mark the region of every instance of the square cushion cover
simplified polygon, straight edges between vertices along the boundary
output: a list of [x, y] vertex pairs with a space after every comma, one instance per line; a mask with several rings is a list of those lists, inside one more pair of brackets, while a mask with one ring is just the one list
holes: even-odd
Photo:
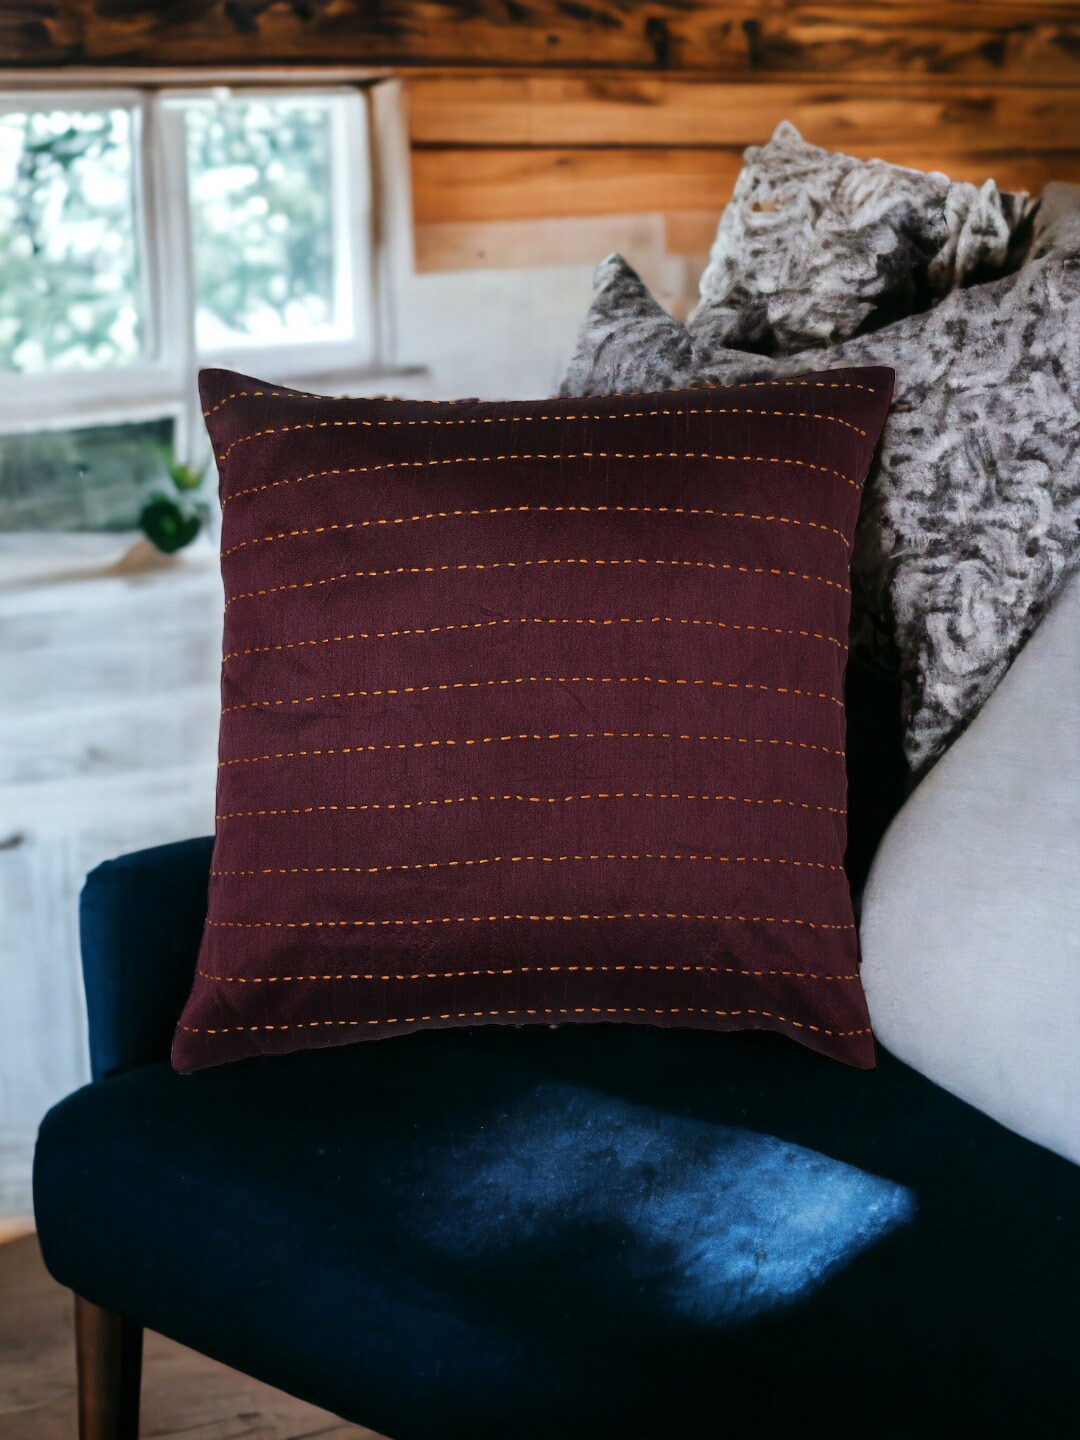
[[498, 403], [322, 398], [217, 370], [203, 372], [200, 390], [220, 477], [225, 618], [217, 821], [206, 925], [193, 989], [175, 1034], [173, 1065], [189, 1072], [242, 1057], [459, 1025], [614, 1021], [714, 1029], [771, 1028], [860, 1067], [874, 1064], [844, 859], [846, 779], [843, 695], [849, 613], [849, 560], [864, 479], [889, 405], [892, 370], [869, 367], [686, 392]]

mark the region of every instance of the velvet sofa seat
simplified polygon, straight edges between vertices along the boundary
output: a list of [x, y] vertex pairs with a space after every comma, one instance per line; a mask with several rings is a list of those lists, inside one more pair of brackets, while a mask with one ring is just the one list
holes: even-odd
[[209, 846], [199, 841], [117, 861], [90, 878], [83, 919], [95, 1080], [45, 1117], [36, 1157], [35, 1202], [43, 1254], [53, 1276], [91, 1301], [399, 1440], [656, 1436], [1053, 1434], [1063, 1405], [1076, 1402], [1077, 1169], [1018, 1137], [883, 1053], [876, 1072], [856, 1072], [777, 1037], [606, 1027], [425, 1033], [335, 1050], [248, 1061], [180, 1078], [162, 1060], [193, 956]]

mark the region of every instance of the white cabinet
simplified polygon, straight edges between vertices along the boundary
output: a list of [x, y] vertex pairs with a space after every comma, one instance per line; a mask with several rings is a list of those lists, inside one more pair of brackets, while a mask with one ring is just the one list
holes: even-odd
[[88, 1077], [76, 906], [85, 873], [102, 860], [138, 848], [211, 832], [213, 826], [222, 598], [216, 558], [209, 547], [144, 573], [118, 573], [110, 568], [131, 542], [127, 536], [22, 535], [0, 537], [0, 1215], [30, 1211], [30, 1162], [37, 1125], [46, 1108]]

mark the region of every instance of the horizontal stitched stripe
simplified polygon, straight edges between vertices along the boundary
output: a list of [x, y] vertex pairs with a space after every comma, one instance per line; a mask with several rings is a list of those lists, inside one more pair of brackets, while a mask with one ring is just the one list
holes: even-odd
[[369, 875], [442, 869], [479, 867], [504, 863], [634, 862], [641, 861], [784, 865], [830, 872], [843, 872], [843, 866], [823, 862], [782, 857], [659, 852], [655, 853], [605, 853], [549, 855], [501, 855], [440, 861], [402, 863], [366, 867], [328, 866], [225, 870], [211, 870], [210, 874], [217, 878], [244, 878], [334, 874], [356, 874]]
[[[584, 451], [569, 453], [515, 453], [486, 456], [439, 457], [423, 460], [378, 463], [370, 465], [319, 470], [234, 491], [222, 498], [223, 506], [243, 496], [331, 475], [371, 473], [402, 469], [420, 469], [448, 465], [501, 463], [512, 461], [570, 461], [614, 458], [622, 460], [695, 459], [724, 463], [758, 463], [791, 466], [833, 476], [859, 490], [861, 483], [840, 471], [795, 458], [703, 452], [634, 452]], [[229, 452], [225, 451], [218, 459], [223, 463]], [[283, 430], [310, 427], [282, 427]]]
[[221, 716], [253, 709], [265, 709], [347, 699], [435, 693], [534, 684], [597, 684], [632, 685], [637, 684], [682, 687], [699, 687], [749, 691], [828, 701], [843, 709], [844, 699], [826, 692], [812, 692], [797, 687], [771, 686], [755, 682], [742, 682], [703, 678], [640, 676], [559, 676], [544, 675], [497, 678], [354, 690], [242, 702], [221, 708]]
[[328, 755], [399, 751], [429, 747], [464, 748], [489, 744], [527, 741], [602, 740], [653, 740], [687, 742], [730, 743], [780, 746], [823, 753], [839, 759], [845, 758], [847, 752], [814, 743], [782, 738], [664, 732], [523, 732], [496, 736], [371, 743], [348, 747], [326, 748], [268, 753], [251, 757], [240, 757], [219, 761], [219, 768], [229, 765], [255, 763], [277, 759], [307, 758]]
[[[685, 407], [626, 411], [613, 413], [517, 414], [482, 417], [434, 419], [380, 420], [357, 419], [310, 422], [304, 425], [280, 427], [282, 430], [306, 428], [348, 427], [373, 428], [441, 427], [552, 422], [600, 422], [626, 419], [692, 415], [747, 415], [784, 418], [808, 418], [837, 424], [865, 438], [867, 431], [838, 416], [811, 411], [790, 411], [775, 409], [757, 409], [745, 407]], [[244, 439], [256, 438], [261, 435], [279, 433], [273, 430], [262, 430]], [[207, 417], [215, 411], [204, 411]]]
[[501, 922], [555, 922], [648, 920], [759, 923], [778, 924], [833, 931], [850, 931], [855, 929], [854, 924], [838, 924], [811, 921], [803, 918], [761, 915], [685, 913], [681, 912], [614, 912], [612, 913], [467, 915], [397, 919], [359, 919], [284, 921], [217, 921], [207, 918], [206, 925], [212, 928], [235, 929], [296, 929], [402, 927]]
[[198, 974], [211, 982], [246, 984], [335, 981], [400, 982], [487, 977], [505, 977], [535, 973], [634, 973], [638, 972], [669, 973], [730, 974], [750, 978], [793, 978], [829, 982], [853, 982], [860, 979], [858, 972], [840, 975], [787, 969], [746, 969], [730, 966], [676, 964], [580, 964], [531, 965], [438, 972], [434, 971], [406, 973], [339, 973], [256, 976], [218, 975], [199, 969]]
[[314, 588], [356, 578], [385, 578], [390, 576], [482, 572], [504, 569], [524, 569], [548, 566], [664, 566], [782, 577], [823, 584], [850, 597], [850, 589], [840, 582], [823, 576], [772, 567], [752, 567], [721, 562], [674, 559], [565, 557], [524, 560], [394, 567], [340, 573], [302, 582], [289, 582], [246, 592], [239, 592], [227, 597], [226, 610], [238, 600], [259, 598], [282, 592]]
[[846, 653], [849, 646], [837, 637], [821, 632], [702, 618], [662, 616], [636, 617], [507, 617], [475, 622], [467, 622], [369, 632], [361, 631], [255, 646], [228, 652], [222, 656], [224, 663], [243, 657], [346, 642], [397, 638], [479, 630], [512, 625], [569, 625], [603, 627], [619, 625], [642, 625], [665, 624], [706, 627], [776, 636], [809, 638], [830, 643]]
[[302, 1021], [291, 1024], [218, 1027], [202, 1027], [180, 1026], [185, 1033], [219, 1035], [311, 1029], [326, 1027], [351, 1027], [422, 1023], [438, 1020], [459, 1020], [493, 1018], [526, 1015], [532, 1017], [543, 1015], [669, 1015], [699, 1015], [736, 1018], [744, 1015], [764, 1018], [835, 1038], [846, 1038], [873, 1034], [869, 1027], [840, 1031], [806, 1022], [800, 1022], [775, 1013], [756, 1009], [712, 1010], [689, 1007], [667, 1009], [648, 1007], [551, 1007], [466, 1011], [365, 1020], [332, 1019], [317, 1021]]
[[[268, 809], [217, 814], [214, 819], [221, 821], [239, 818], [375, 811], [402, 811], [467, 803], [512, 802], [543, 805], [588, 802], [598, 800], [640, 800], [739, 803], [761, 807], [778, 806], [843, 816], [847, 814], [847, 809], [780, 798], [768, 799], [734, 795], [673, 792], [616, 791], [574, 794], [562, 796], [537, 796], [515, 793], [452, 796], [408, 802], [368, 802], [357, 804], [332, 804], [280, 809]], [[219, 762], [219, 767], [226, 765], [245, 762], [235, 761]], [[274, 758], [292, 758], [291, 754], [286, 757], [258, 757], [263, 759]], [[314, 753], [341, 753], [331, 751]]]
[[224, 559], [242, 549], [289, 539], [315, 536], [337, 532], [464, 518], [478, 518], [525, 514], [639, 514], [676, 515], [783, 524], [817, 530], [839, 539], [848, 551], [850, 543], [843, 531], [818, 522], [779, 515], [740, 511], [727, 511], [704, 507], [613, 505], [559, 505], [524, 505], [438, 511], [395, 517], [380, 517], [287, 530], [242, 540], [220, 551], [220, 558]]

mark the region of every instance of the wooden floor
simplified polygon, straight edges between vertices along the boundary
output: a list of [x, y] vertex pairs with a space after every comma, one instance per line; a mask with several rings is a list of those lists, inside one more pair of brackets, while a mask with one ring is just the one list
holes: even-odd
[[[76, 1434], [71, 1296], [47, 1275], [33, 1234], [0, 1243], [0, 1440], [73, 1440]], [[165, 1440], [281, 1440], [379, 1440], [373, 1432], [356, 1427], [155, 1335], [147, 1334], [144, 1363], [141, 1435]]]

